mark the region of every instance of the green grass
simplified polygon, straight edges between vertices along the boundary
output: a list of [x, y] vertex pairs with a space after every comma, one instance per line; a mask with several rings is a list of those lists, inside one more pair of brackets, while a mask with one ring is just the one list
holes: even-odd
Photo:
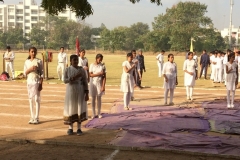
[[[101, 52], [104, 56], [103, 62], [104, 60], [107, 70], [107, 85], [120, 85], [120, 80], [122, 72], [122, 62], [126, 60], [126, 56], [124, 54], [120, 54], [116, 55], [117, 54], [112, 54]], [[158, 69], [156, 59], [156, 55], [152, 55], [146, 54], [145, 57], [145, 61], [146, 71], [143, 75], [143, 79], [142, 84], [144, 86], [163, 86], [163, 78], [159, 78], [158, 75]], [[49, 62], [49, 78], [53, 77], [56, 79], [49, 79], [48, 82], [55, 82], [62, 83], [57, 80], [57, 74], [56, 70], [57, 66], [57, 56], [58, 52], [54, 52], [53, 62]], [[184, 81], [183, 77], [184, 73], [182, 69], [183, 67], [183, 63], [185, 59], [185, 56], [175, 56], [175, 62], [177, 63], [178, 71], [178, 77], [179, 85], [177, 86], [183, 86]], [[16, 57], [14, 63], [15, 71], [19, 71], [23, 70], [23, 68], [24, 62], [28, 55], [27, 51], [26, 53], [15, 53]], [[196, 87], [213, 88], [211, 87], [217, 88], [215, 87], [225, 86], [222, 84], [218, 84], [218, 86], [213, 86], [212, 82], [210, 80], [204, 81], [206, 80], [198, 80], [196, 83]], [[94, 54], [90, 51], [86, 51], [86, 56], [88, 59], [90, 64], [94, 62], [95, 56], [97, 54]], [[166, 63], [167, 60], [167, 54], [169, 53], [166, 53], [164, 59]], [[2, 55], [1, 55], [0, 59], [1, 65], [2, 66]], [[38, 53], [38, 57], [41, 58], [41, 53]], [[70, 54], [71, 52], [67, 54], [69, 59]], [[2, 71], [2, 67], [1, 67], [0, 66], [0, 71]], [[210, 70], [207, 72], [210, 73]]]

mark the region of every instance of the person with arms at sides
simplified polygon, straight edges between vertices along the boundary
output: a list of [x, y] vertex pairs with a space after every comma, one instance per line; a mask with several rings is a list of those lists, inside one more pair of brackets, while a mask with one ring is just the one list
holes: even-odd
[[5, 61], [5, 72], [9, 73], [9, 68], [11, 71], [12, 75], [12, 79], [15, 79], [14, 65], [15, 53], [12, 51], [10, 46], [5, 47], [7, 48], [7, 50], [4, 54], [4, 57], [3, 57]]
[[197, 78], [197, 74], [196, 74], [197, 72], [196, 67], [197, 69], [197, 64], [195, 60], [193, 60], [193, 52], [189, 52], [188, 55], [189, 55], [189, 59], [188, 59], [184, 61], [183, 70], [185, 72], [184, 75], [184, 84], [186, 87], [187, 100], [193, 100], [193, 89], [195, 85], [195, 81]]
[[[89, 75], [88, 60], [85, 56], [85, 49], [81, 49], [80, 51], [79, 58], [78, 57], [79, 61], [78, 66], [80, 66], [85, 70], [87, 81], [88, 83], [90, 80]], [[87, 101], [83, 101], [83, 107], [84, 105], [87, 109]], [[88, 109], [86, 110], [87, 112], [87, 114], [86, 114], [88, 118]]]
[[218, 51], [217, 56], [217, 58], [215, 60], [216, 64], [215, 65], [215, 71], [214, 82], [217, 83], [221, 83], [223, 81], [222, 78], [222, 73], [223, 63], [223, 59], [221, 57], [221, 51]]
[[[24, 74], [27, 78], [27, 87], [29, 100], [30, 108], [30, 114], [31, 118], [30, 119], [29, 124], [38, 124], [39, 122], [40, 103], [40, 91], [42, 90], [43, 76], [43, 65], [41, 60], [37, 58], [36, 57], [37, 53], [37, 49], [35, 47], [31, 47], [29, 50], [29, 55], [24, 65]], [[34, 106], [33, 104], [35, 101], [35, 107], [36, 109], [35, 116], [33, 110]]]
[[[135, 82], [134, 88], [137, 87], [140, 89], [140, 85], [139, 87], [137, 83], [139, 79], [140, 80], [141, 80], [141, 76], [139, 63], [137, 58], [136, 57], [136, 52], [137, 51], [133, 50], [131, 52], [133, 56], [133, 60], [131, 61], [135, 64], [135, 68], [133, 72], [134, 80], [134, 84]], [[135, 100], [134, 99], [134, 90], [131, 94], [131, 101]]]
[[[240, 51], [237, 51], [238, 57], [237, 63], [238, 65], [238, 75], [240, 75]], [[239, 81], [240, 83], [240, 76], [238, 76], [238, 83]], [[238, 84], [237, 88], [239, 88], [239, 83]]]
[[69, 126], [69, 128], [67, 132], [68, 136], [73, 134], [73, 123], [76, 122], [77, 124], [77, 135], [81, 135], [82, 133], [81, 126], [81, 122], [87, 120], [87, 110], [86, 106], [83, 105], [83, 101], [88, 101], [89, 99], [88, 92], [88, 85], [85, 71], [82, 67], [78, 66], [78, 56], [76, 55], [71, 55], [70, 58], [70, 66], [66, 68], [64, 75], [64, 83], [67, 84], [66, 87], [66, 91], [64, 109], [64, 114], [63, 112], [64, 120], [64, 124]]
[[193, 59], [197, 65], [196, 70], [196, 75], [198, 78], [198, 57], [195, 51], [193, 53]]
[[164, 55], [165, 51], [163, 49], [157, 56], [156, 58], [159, 71], [158, 73], [158, 77], [162, 77], [162, 72], [164, 60]]
[[131, 93], [134, 91], [134, 80], [133, 73], [136, 66], [135, 63], [132, 62], [133, 58], [133, 54], [132, 53], [128, 53], [127, 56], [127, 60], [122, 63], [123, 71], [121, 78], [121, 90], [124, 94], [123, 98], [124, 104], [124, 110], [132, 110], [132, 108], [130, 108]]
[[103, 55], [101, 54], [97, 54], [95, 60], [95, 62], [90, 65], [89, 73], [90, 77], [90, 95], [92, 98], [92, 115], [91, 119], [95, 118], [96, 114], [95, 110], [96, 102], [97, 100], [97, 105], [98, 113], [97, 111], [98, 118], [102, 118], [101, 111], [102, 99], [102, 95], [106, 94], [105, 93], [106, 75], [106, 68], [104, 64], [102, 63], [103, 57]]
[[169, 54], [168, 57], [168, 62], [165, 62], [163, 66], [163, 70], [164, 84], [163, 86], [165, 91], [164, 94], [164, 101], [165, 99], [164, 105], [167, 105], [167, 101], [168, 95], [169, 89], [170, 91], [170, 98], [169, 105], [174, 105], [173, 101], [174, 91], [175, 88], [177, 84], [178, 86], [177, 70], [177, 66], [175, 62], [174, 61], [174, 56], [173, 54]]
[[138, 79], [138, 86], [141, 88], [143, 88], [141, 84], [143, 75], [143, 71], [146, 72], [144, 60], [144, 55], [143, 57], [142, 51], [143, 50], [139, 49], [137, 57], [138, 61], [139, 62], [141, 79]]
[[203, 50], [203, 53], [200, 60], [201, 71], [200, 72], [199, 78], [201, 78], [203, 71], [204, 69], [205, 72], [205, 76], [204, 74], [205, 77], [205, 81], [207, 78], [207, 74], [208, 66], [210, 66], [210, 61], [209, 56], [206, 52], [206, 50]]
[[[227, 97], [227, 108], [234, 108], [234, 104], [235, 90], [238, 83], [238, 67], [237, 63], [234, 62], [235, 58], [235, 54], [234, 53], [230, 53], [228, 56], [228, 60], [229, 60], [226, 64], [226, 75], [227, 73], [226, 80]], [[230, 93], [232, 92], [231, 101], [230, 98]]]
[[64, 47], [62, 47], [61, 46], [60, 51], [58, 55], [58, 61], [57, 70], [58, 76], [58, 80], [60, 80], [64, 81], [64, 75], [66, 67], [68, 67], [67, 55], [64, 51]]
[[228, 56], [231, 52], [231, 50], [229, 49], [227, 49], [227, 52], [224, 57], [223, 62], [224, 72], [224, 76], [225, 82], [224, 83], [226, 87], [226, 75], [227, 77], [226, 69], [226, 65], [228, 62]]

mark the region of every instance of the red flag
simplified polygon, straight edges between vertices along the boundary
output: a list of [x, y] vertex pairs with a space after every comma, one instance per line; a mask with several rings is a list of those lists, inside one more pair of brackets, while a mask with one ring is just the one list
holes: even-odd
[[80, 47], [80, 46], [78, 37], [77, 35], [76, 42], [76, 53], [79, 57]]

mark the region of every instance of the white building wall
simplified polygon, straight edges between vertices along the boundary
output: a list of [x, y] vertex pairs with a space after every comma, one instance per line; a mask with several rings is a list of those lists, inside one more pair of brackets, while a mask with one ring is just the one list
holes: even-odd
[[[19, 2], [19, 4], [5, 5], [7, 4], [0, 5], [0, 30], [6, 31], [10, 27], [22, 27], [24, 33], [29, 33], [35, 24], [35, 25], [40, 21], [47, 16], [46, 12], [44, 12], [43, 8], [35, 4], [33, 0], [23, 0], [23, 2]], [[66, 13], [61, 13], [60, 12], [59, 17], [63, 17], [69, 20], [72, 20], [77, 21], [76, 15], [69, 10], [71, 9], [66, 9]]]

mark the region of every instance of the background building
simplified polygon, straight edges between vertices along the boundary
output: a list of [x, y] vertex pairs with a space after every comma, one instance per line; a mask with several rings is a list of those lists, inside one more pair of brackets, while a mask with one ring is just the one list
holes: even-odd
[[[14, 28], [19, 27], [23, 29], [24, 34], [29, 33], [34, 26], [40, 21], [46, 18], [47, 14], [41, 7], [36, 4], [34, 0], [24, 0], [18, 4], [13, 4], [9, 5], [3, 4], [0, 5], [0, 30], [4, 31], [8, 30], [8, 28], [12, 27]], [[75, 13], [71, 12], [70, 9], [66, 9], [66, 10], [58, 15], [60, 17], [76, 21], [77, 19], [75, 15]], [[41, 27], [44, 29], [45, 27], [46, 26]]]
[[[234, 39], [236, 40], [234, 45], [238, 45], [239, 40], [240, 36], [240, 27], [236, 28], [235, 29], [233, 25], [232, 28], [232, 33], [231, 34], [232, 38], [236, 38]], [[229, 28], [223, 28], [225, 29], [221, 30], [221, 36], [224, 38], [229, 36]]]

